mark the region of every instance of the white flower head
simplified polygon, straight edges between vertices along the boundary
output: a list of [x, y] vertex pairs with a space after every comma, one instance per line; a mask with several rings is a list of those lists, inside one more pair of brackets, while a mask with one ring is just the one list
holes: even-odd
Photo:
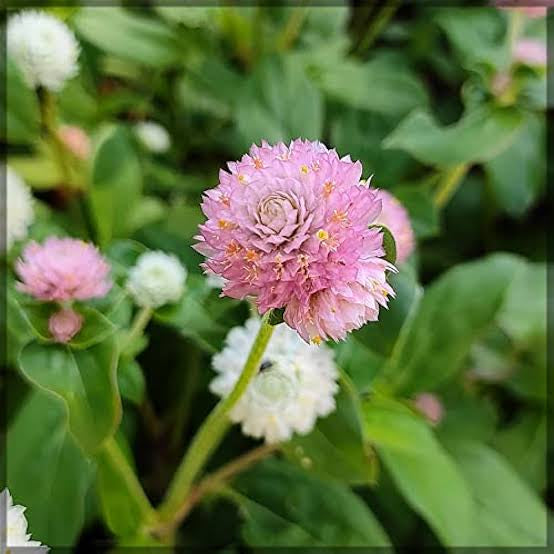
[[78, 73], [79, 44], [74, 34], [65, 23], [52, 15], [36, 10], [25, 10], [10, 17], [7, 27], [7, 52], [18, 66], [29, 86], [34, 87], [42, 86], [53, 91], [60, 91], [67, 80]]
[[33, 198], [30, 190], [21, 177], [10, 168], [5, 165], [6, 179], [6, 199], [5, 208], [7, 213], [5, 214], [6, 230], [6, 250], [9, 250], [15, 241], [27, 238], [28, 228], [32, 223], [34, 219]]
[[143, 146], [152, 152], [157, 153], [162, 153], [168, 150], [171, 144], [170, 136], [167, 130], [158, 123], [150, 121], [146, 121], [135, 124], [135, 130], [136, 134]]
[[130, 270], [127, 282], [127, 289], [138, 306], [156, 308], [168, 303], [178, 302], [183, 293], [187, 273], [185, 268], [175, 256], [161, 251], [150, 251], [140, 255], [135, 264]]
[[[241, 423], [243, 433], [256, 438], [264, 438], [267, 444], [289, 440], [294, 433], [307, 434], [312, 430], [318, 418], [329, 414], [335, 409], [335, 395], [338, 390], [337, 380], [338, 372], [334, 363], [332, 350], [323, 345], [319, 347], [305, 343], [294, 330], [283, 324], [276, 327], [263, 358], [259, 373], [255, 376], [244, 394], [230, 413], [230, 419], [236, 423]], [[224, 349], [213, 357], [212, 366], [218, 374], [210, 383], [210, 391], [225, 398], [235, 385], [260, 326], [260, 321], [253, 317], [242, 327], [235, 327], [227, 335]]]
[[44, 552], [48, 549], [38, 541], [31, 540], [31, 534], [27, 533], [28, 524], [24, 513], [26, 508], [22, 506], [13, 504], [13, 500], [7, 488], [0, 493], [0, 514], [2, 521], [6, 521], [6, 545], [11, 548], [22, 547], [33, 547], [38, 549], [34, 552]]

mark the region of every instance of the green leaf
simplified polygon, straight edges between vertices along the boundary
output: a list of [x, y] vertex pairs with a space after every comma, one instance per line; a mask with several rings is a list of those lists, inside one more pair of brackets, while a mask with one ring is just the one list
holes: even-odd
[[396, 262], [396, 256], [397, 252], [396, 247], [396, 242], [393, 235], [389, 229], [383, 225], [376, 224], [374, 225], [370, 225], [369, 228], [376, 228], [380, 229], [383, 235], [383, 241], [382, 245], [385, 252], [384, 259], [393, 264]]
[[118, 353], [114, 338], [112, 337], [86, 350], [75, 350], [65, 346], [52, 344], [44, 345], [34, 342], [25, 346], [21, 352], [19, 359], [20, 368], [24, 375], [36, 386], [51, 393], [64, 401], [68, 413], [69, 429], [81, 446], [87, 451], [93, 451], [99, 448], [105, 440], [113, 434], [121, 418], [121, 405], [117, 388], [116, 373]]
[[121, 127], [107, 128], [99, 141], [93, 158], [92, 187], [90, 191], [90, 197], [93, 218], [98, 232], [100, 244], [104, 245], [110, 242], [113, 237], [125, 237], [133, 230], [131, 218], [121, 216], [133, 212], [139, 204], [142, 191], [142, 175], [138, 157], [133, 147], [127, 131]]
[[314, 429], [307, 436], [295, 435], [292, 440], [282, 445], [282, 449], [290, 460], [324, 478], [332, 478], [348, 484], [361, 485], [375, 482], [377, 469], [375, 456], [362, 434], [358, 414], [352, 397], [343, 386], [336, 398], [337, 409], [327, 417], [319, 419]]
[[445, 273], [426, 290], [417, 312], [404, 332], [404, 337], [397, 344], [387, 365], [386, 374], [397, 388], [406, 394], [433, 389], [456, 373], [468, 355], [471, 345], [494, 320], [500, 309], [506, 293], [516, 273], [523, 268], [522, 258], [506, 254], [495, 254], [478, 261], [461, 264]]
[[271, 58], [259, 64], [246, 84], [235, 109], [235, 115], [240, 142], [241, 149], [265, 139], [269, 142], [286, 141], [300, 137], [315, 140], [320, 139], [323, 122], [323, 104], [320, 93], [306, 77], [300, 64], [292, 58]]
[[141, 65], [148, 66], [158, 69], [162, 69], [180, 61], [181, 51], [177, 38], [170, 27], [152, 18], [147, 18], [136, 15], [126, 9], [118, 7], [85, 7], [80, 10], [74, 19], [74, 23], [79, 34], [88, 41], [106, 52], [134, 62]]
[[348, 488], [332, 480], [325, 481], [282, 461], [269, 460], [258, 465], [253, 469], [242, 475], [235, 481], [233, 499], [238, 502], [245, 520], [243, 527], [244, 540], [251, 546], [305, 546], [386, 546], [390, 544], [386, 534], [367, 506]]
[[145, 381], [142, 369], [138, 363], [134, 360], [125, 360], [120, 363], [118, 369], [118, 385], [121, 396], [126, 399], [137, 405], [141, 404], [143, 400], [145, 391]]
[[84, 525], [85, 497], [93, 476], [92, 465], [85, 457], [68, 431], [66, 411], [59, 400], [44, 392], [32, 391], [8, 428], [6, 444], [7, 472], [7, 484], [16, 504], [27, 506], [25, 514], [34, 539], [48, 545], [59, 547], [70, 547], [74, 545]]
[[441, 446], [423, 419], [395, 401], [373, 398], [364, 405], [366, 432], [376, 446], [378, 453], [397, 486], [411, 507], [425, 519], [446, 546], [461, 546], [466, 544], [472, 532], [474, 508], [469, 488], [454, 462]]
[[15, 63], [8, 57], [2, 65], [3, 69], [0, 76], [5, 84], [4, 90], [6, 95], [2, 103], [1, 111], [4, 115], [6, 138], [9, 143], [27, 143], [32, 142], [37, 138], [39, 133], [40, 115], [37, 97], [34, 91], [28, 87]]
[[528, 117], [523, 128], [512, 145], [499, 155], [488, 162], [485, 168], [497, 202], [501, 209], [510, 215], [520, 217], [528, 210], [544, 188], [546, 178], [545, 139], [545, 133], [544, 124], [540, 119]]
[[449, 449], [458, 462], [460, 470], [470, 485], [475, 499], [476, 510], [475, 519], [475, 535], [465, 543], [469, 546], [519, 547], [547, 546], [547, 510], [540, 500], [498, 453], [483, 444], [472, 441], [465, 441], [449, 445]]
[[322, 72], [316, 81], [324, 92], [332, 98], [355, 108], [372, 112], [389, 115], [402, 115], [418, 106], [427, 105], [427, 95], [420, 81], [400, 57], [384, 53], [363, 64], [348, 58]]
[[498, 108], [486, 106], [465, 114], [458, 122], [446, 127], [440, 127], [427, 112], [418, 109], [408, 115], [384, 141], [384, 147], [402, 150], [409, 153], [420, 162], [442, 168], [459, 164], [485, 162], [497, 156], [511, 145], [522, 127], [524, 119], [520, 111], [512, 108]]

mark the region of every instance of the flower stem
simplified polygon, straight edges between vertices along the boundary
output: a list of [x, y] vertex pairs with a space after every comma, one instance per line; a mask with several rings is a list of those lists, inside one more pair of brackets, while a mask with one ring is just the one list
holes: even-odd
[[139, 335], [143, 332], [149, 321], [153, 313], [152, 308], [148, 307], [143, 307], [136, 315], [131, 328], [124, 341], [121, 348], [121, 352], [125, 353], [125, 351], [132, 343], [136, 338]]
[[459, 164], [446, 170], [443, 177], [439, 183], [438, 188], [434, 196], [434, 202], [437, 207], [440, 208], [444, 207], [452, 196], [467, 173], [470, 167], [468, 164]]
[[229, 395], [219, 402], [198, 430], [176, 473], [165, 498], [159, 509], [161, 519], [171, 521], [186, 499], [195, 478], [220, 442], [228, 428], [229, 424], [228, 415], [246, 390], [251, 380], [258, 372], [262, 358], [274, 328], [268, 321], [271, 312], [267, 312], [262, 319], [261, 326], [239, 378]]
[[371, 47], [381, 32], [385, 27], [393, 16], [401, 4], [401, 0], [392, 0], [384, 5], [375, 18], [368, 27], [359, 44], [356, 50], [360, 55]]
[[277, 50], [282, 52], [288, 50], [294, 43], [298, 36], [305, 18], [308, 12], [308, 8], [302, 4], [307, 2], [303, 1], [297, 6], [291, 7], [291, 14], [286, 23], [283, 30], [277, 40]]
[[163, 536], [172, 534], [187, 516], [195, 505], [197, 505], [203, 497], [216, 491], [222, 487], [226, 482], [238, 474], [246, 470], [254, 464], [269, 456], [279, 449], [280, 445], [276, 444], [264, 444], [231, 461], [213, 473], [202, 479], [198, 485], [192, 489], [190, 493], [182, 504], [175, 512], [172, 521], [163, 524], [152, 531], [155, 536]]

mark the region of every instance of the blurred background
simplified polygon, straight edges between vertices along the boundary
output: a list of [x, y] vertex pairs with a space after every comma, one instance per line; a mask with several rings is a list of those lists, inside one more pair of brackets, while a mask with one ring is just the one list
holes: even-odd
[[[534, 523], [499, 508], [541, 498], [552, 504], [552, 489], [547, 487], [546, 393], [546, 109], [546, 11], [538, 6], [517, 9], [483, 6], [442, 7], [393, 1], [353, 7], [347, 3], [237, 6], [122, 6], [46, 8], [73, 28], [81, 45], [80, 72], [58, 95], [58, 120], [73, 129], [73, 148], [81, 149], [81, 162], [64, 175], [47, 143], [41, 140], [39, 103], [10, 59], [6, 65], [6, 127], [3, 139], [9, 165], [31, 186], [39, 206], [30, 237], [39, 239], [56, 232], [89, 237], [93, 227], [99, 246], [109, 250], [117, 239], [130, 239], [175, 253], [199, 283], [201, 258], [189, 247], [203, 217], [199, 206], [203, 190], [217, 185], [219, 169], [262, 140], [317, 139], [360, 162], [374, 186], [390, 190], [408, 209], [417, 240], [417, 249], [396, 278], [397, 298], [381, 327], [363, 329], [337, 348], [337, 357], [363, 395], [383, 368], [422, 289], [433, 295], [427, 315], [419, 316], [434, 348], [419, 360], [415, 354], [400, 377], [397, 392], [406, 401], [419, 401], [443, 447], [464, 437], [487, 447], [481, 458], [454, 452], [467, 478], [491, 496], [499, 495], [497, 502], [481, 499], [495, 545], [518, 545], [535, 538]], [[152, 499], [160, 499], [182, 450], [216, 399], [207, 391], [209, 359], [230, 327], [243, 321], [249, 312], [244, 304], [216, 299], [218, 290], [202, 290], [203, 313], [179, 315], [173, 328], [152, 323], [149, 344], [138, 358], [146, 387], [134, 373], [121, 385], [126, 401], [123, 427], [137, 459], [138, 470]], [[351, 482], [362, 501], [367, 502], [395, 545], [438, 546], [453, 540], [446, 527], [418, 508], [417, 496], [388, 465], [380, 468], [378, 486], [367, 487], [367, 477]], [[244, 530], [240, 513], [231, 501], [217, 500], [194, 512], [181, 531], [182, 544], [223, 547], [249, 544], [252, 536], [272, 542], [280, 531], [258, 522], [259, 528]], [[77, 523], [69, 511], [67, 529], [51, 531], [39, 506], [28, 510], [35, 534], [56, 545], [109, 540], [105, 527], [98, 520], [93, 491]], [[8, 422], [25, 429], [20, 409], [29, 388], [13, 371], [9, 376]], [[13, 440], [13, 465], [24, 464], [38, 439], [30, 433]], [[214, 466], [250, 445], [235, 429], [213, 462]], [[92, 185], [93, 212], [83, 216], [78, 198], [84, 181]], [[25, 504], [33, 504], [32, 483], [20, 472], [16, 480]], [[8, 332], [8, 365], [20, 339], [14, 329]], [[159, 417], [169, 423], [170, 435], [155, 433]], [[499, 251], [516, 255], [507, 266], [502, 256], [483, 258]], [[145, 387], [150, 397], [147, 413], [140, 407]], [[439, 355], [444, 345], [452, 360]], [[502, 289], [497, 284], [513, 271]], [[412, 473], [412, 481], [430, 478]]]

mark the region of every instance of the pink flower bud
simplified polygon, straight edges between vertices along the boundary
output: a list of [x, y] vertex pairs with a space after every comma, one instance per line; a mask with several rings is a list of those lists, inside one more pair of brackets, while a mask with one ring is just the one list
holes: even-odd
[[532, 39], [521, 39], [516, 43], [513, 55], [514, 61], [531, 66], [546, 66], [547, 62], [547, 51], [546, 44], [544, 41]]
[[417, 395], [414, 402], [415, 406], [433, 425], [437, 425], [442, 420], [444, 413], [443, 405], [437, 396], [431, 393], [422, 393]]
[[79, 332], [82, 326], [83, 320], [82, 316], [73, 310], [71, 309], [63, 309], [50, 316], [48, 326], [51, 334], [56, 342], [61, 343], [67, 343]]
[[66, 125], [61, 125], [58, 130], [58, 135], [68, 149], [79, 159], [85, 160], [90, 156], [91, 148], [90, 140], [88, 136], [81, 127]]

